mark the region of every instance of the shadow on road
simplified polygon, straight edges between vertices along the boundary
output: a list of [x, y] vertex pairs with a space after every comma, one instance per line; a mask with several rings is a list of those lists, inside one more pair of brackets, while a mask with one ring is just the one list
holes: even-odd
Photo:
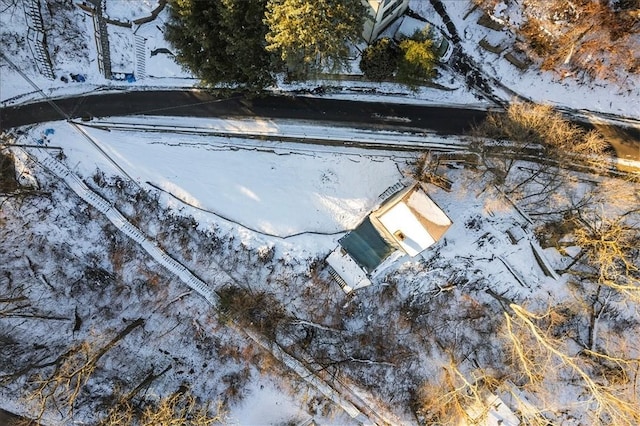
[[627, 163], [618, 163], [618, 169], [627, 172], [636, 172], [640, 171], [640, 128], [626, 127], [628, 128], [616, 127], [601, 123], [592, 123], [595, 129], [602, 133], [607, 141], [615, 150], [617, 158], [623, 160], [629, 160], [636, 162], [637, 166]]

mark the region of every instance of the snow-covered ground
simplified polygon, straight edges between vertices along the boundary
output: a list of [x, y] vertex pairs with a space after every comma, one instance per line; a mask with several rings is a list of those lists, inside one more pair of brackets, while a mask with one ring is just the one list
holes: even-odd
[[[552, 71], [541, 71], [532, 66], [525, 70], [520, 70], [503, 57], [509, 50], [497, 55], [480, 47], [479, 43], [484, 37], [492, 46], [509, 45], [513, 36], [506, 31], [496, 31], [476, 24], [483, 12], [478, 8], [472, 11], [474, 3], [470, 1], [443, 1], [446, 11], [461, 37], [464, 51], [472, 56], [481, 66], [484, 71], [521, 96], [536, 102], [547, 103], [578, 110], [585, 109], [597, 112], [615, 114], [640, 120], [640, 76], [631, 74], [622, 84], [599, 81], [580, 82], [570, 77], [564, 79]], [[428, 0], [413, 0], [410, 7], [420, 15], [432, 21], [441, 29], [447, 28]], [[500, 11], [507, 8], [501, 2], [497, 2], [496, 11], [497, 18], [505, 18]]]
[[[503, 337], [505, 305], [509, 300], [541, 313], [551, 305], [562, 306], [567, 317], [579, 317], [571, 309], [590, 300], [568, 283], [570, 276], [548, 277], [540, 263], [563, 269], [570, 265], [579, 247], [538, 249], [537, 226], [546, 220], [526, 216], [527, 201], [518, 207], [491, 188], [473, 165], [444, 161], [438, 170], [454, 183], [450, 192], [428, 185], [429, 194], [454, 222], [441, 241], [418, 257], [395, 255], [372, 275], [373, 285], [348, 297], [326, 275], [321, 262], [345, 232], [355, 226], [378, 202], [385, 189], [409, 175], [416, 154], [247, 139], [237, 133], [353, 141], [414, 142], [412, 135], [390, 132], [373, 134], [360, 130], [284, 121], [162, 119], [163, 132], [145, 131], [159, 122], [153, 118], [113, 117], [75, 127], [64, 121], [33, 126], [15, 140], [19, 143], [42, 144], [75, 174], [178, 261], [214, 288], [217, 267], [257, 295], [264, 291], [275, 296], [265, 311], [280, 305], [294, 319], [276, 328], [280, 346], [313, 356], [319, 375], [330, 381], [333, 373], [368, 405], [399, 424], [417, 423], [409, 407], [418, 386], [440, 376], [454, 357], [469, 375], [477, 373], [476, 365], [503, 372], [511, 368]], [[33, 304], [34, 313], [64, 320], [2, 318], [8, 330], [18, 329], [38, 360], [46, 347], [61, 351], [84, 340], [114, 334], [135, 317], [147, 318], [143, 333], [133, 334], [103, 365], [85, 393], [87, 406], [76, 413], [81, 422], [94, 422], [94, 396], [111, 395], [109, 387], [130, 390], [150, 372], [173, 367], [144, 392], [150, 400], [188, 382], [198, 398], [224, 402], [227, 423], [243, 425], [302, 424], [312, 418], [319, 424], [351, 424], [348, 415], [219, 319], [209, 306], [62, 184], [16, 150], [21, 184], [36, 183], [39, 191], [23, 199], [3, 201], [1, 212], [0, 282], [5, 290], [17, 283], [33, 283], [17, 287]], [[53, 59], [56, 73], [85, 75], [83, 83], [42, 78], [24, 42], [11, 34], [21, 34], [28, 23], [20, 6], [0, 16], [0, 31], [7, 47], [3, 52], [24, 75], [0, 59], [0, 100], [4, 106], [41, 98], [36, 88], [53, 97], [102, 90], [144, 90], [151, 87], [190, 87], [198, 83], [175, 64], [160, 31], [166, 12], [150, 23], [109, 29], [114, 72], [138, 72], [141, 58], [134, 56], [135, 45], [143, 36], [145, 77], [129, 84], [105, 79], [98, 70], [93, 21], [87, 13], [73, 6], [62, 14], [81, 30], [75, 45], [50, 39], [61, 50]], [[490, 31], [474, 25], [474, 13], [464, 19], [469, 2], [444, 3], [462, 35], [465, 50], [514, 90], [535, 100], [638, 118], [638, 85], [620, 91], [594, 84], [589, 88], [533, 71], [518, 73], [505, 61], [480, 50], [476, 43]], [[487, 106], [452, 75], [444, 73], [439, 82], [452, 90], [423, 88], [413, 92], [399, 85], [319, 81], [279, 87], [275, 90], [311, 90], [320, 85], [328, 88], [326, 96], [390, 101]], [[613, 349], [619, 335], [614, 323], [626, 323], [625, 333], [635, 336], [638, 329], [634, 305], [614, 297], [615, 313], [601, 320]], [[148, 15], [158, 4], [154, 1], [127, 2], [106, 0], [107, 17], [129, 22]], [[22, 377], [0, 389], [3, 409], [30, 415], [33, 404], [12, 397], [29, 386]], [[580, 386], [563, 378], [550, 410], [579, 402]], [[554, 198], [548, 210], [560, 209], [594, 182], [578, 175], [571, 181], [579, 190]], [[412, 0], [412, 8], [440, 27], [444, 26], [427, 1]], [[1, 353], [4, 360], [27, 361], [19, 346]], [[583, 334], [584, 326], [569, 324], [566, 333]], [[74, 60], [68, 47], [82, 51], [83, 60]], [[575, 413], [582, 422], [588, 421], [588, 408]], [[46, 418], [53, 423], [61, 421], [55, 413]], [[212, 128], [228, 136], [207, 134]], [[633, 347], [627, 354], [639, 357]]]
[[[188, 204], [178, 202], [172, 197], [160, 196], [161, 205], [186, 217], [194, 216], [202, 232], [240, 236], [243, 245], [255, 251], [269, 246], [275, 249], [277, 259], [295, 259], [303, 265], [311, 259], [326, 255], [341, 234], [326, 236], [309, 234], [287, 239], [252, 231], [245, 226], [276, 228], [279, 222], [283, 232], [317, 232], [317, 223], [328, 227], [324, 232], [335, 232], [354, 226], [378, 200], [377, 196], [389, 185], [396, 182], [412, 157], [396, 158], [382, 152], [320, 147], [311, 153], [308, 147], [290, 143], [266, 150], [248, 149], [233, 141], [191, 136], [186, 147], [164, 134], [115, 131], [120, 136], [91, 128], [84, 129], [109, 156], [110, 161], [67, 123], [48, 123], [34, 128], [22, 138], [32, 143], [42, 138], [45, 146], [63, 148], [65, 164], [98, 191], [105, 184], [97, 184], [101, 174], [118, 174], [113, 162], [130, 173], [135, 172], [141, 175], [138, 183], [153, 194], [158, 192], [145, 184], [148, 180], [180, 197], [189, 194]], [[304, 419], [307, 412], [299, 407], [300, 402], [314, 396], [303, 397], [298, 390], [292, 394], [278, 394], [269, 378], [252, 372], [237, 405], [229, 405], [228, 419], [233, 424], [267, 424], [289, 418]], [[434, 189], [433, 194], [456, 223], [444, 240], [441, 254], [443, 259], [454, 259], [464, 255], [464, 250], [478, 251], [463, 241], [470, 241], [468, 225], [470, 218], [483, 214], [484, 206], [475, 196], [456, 188], [456, 197]], [[64, 231], [48, 232], [49, 220], [41, 220], [32, 233], [47, 236], [48, 245], [70, 246], [76, 258], [81, 259], [95, 251], [104, 251], [99, 241], [104, 219], [97, 217], [95, 221], [84, 223], [85, 231], [73, 230], [78, 212], [58, 224]], [[539, 285], [544, 276], [532, 266], [522, 269], [532, 257], [525, 243], [506, 252], [500, 247], [495, 249], [499, 255], [508, 256], [513, 268], [527, 276], [528, 285]], [[507, 263], [490, 262], [495, 253], [493, 248], [482, 256], [486, 261], [483, 273], [508, 286], [512, 284]], [[182, 363], [198, 371], [199, 355], [188, 353], [188, 345], [178, 352], [172, 349], [174, 344], [164, 338], [157, 341]], [[395, 276], [404, 268], [423, 272], [420, 259], [405, 258], [388, 267], [377, 279], [386, 280], [385, 275]], [[502, 234], [507, 227], [522, 226], [526, 222], [510, 209], [502, 219], [493, 219], [499, 225], [493, 232]], [[50, 214], [55, 216], [68, 210], [83, 209], [72, 196], [56, 192], [56, 199], [63, 197]], [[407, 293], [399, 300], [428, 291], [428, 282], [409, 282], [398, 289]], [[34, 176], [44, 190], [55, 184], [38, 170], [26, 167], [20, 171]], [[302, 285], [288, 294], [280, 293], [282, 300], [293, 304], [304, 303], [299, 293], [309, 285]], [[322, 424], [343, 424], [348, 421], [340, 412], [332, 420], [316, 413], [313, 417]], [[132, 263], [143, 255], [126, 256], [124, 283], [133, 278]], [[172, 371], [153, 389], [162, 394], [162, 386], [171, 386], [179, 377]], [[57, 300], [57, 312], [73, 311], [76, 299]], [[170, 285], [167, 300], [172, 300], [189, 290], [179, 285]], [[151, 221], [146, 231], [159, 240], [164, 225]], [[225, 220], [200, 210], [207, 205], [224, 210]], [[131, 217], [137, 216], [114, 198], [106, 186], [102, 192]], [[28, 413], [23, 405], [12, 403], [3, 406], [18, 413]], [[198, 303], [199, 324], [210, 321], [202, 305]], [[164, 328], [147, 325], [146, 332], [165, 336]], [[124, 307], [121, 315], [127, 319], [139, 314], [134, 310]], [[208, 265], [198, 273], [206, 280], [213, 273]], [[342, 130], [319, 129], [329, 136], [338, 137]], [[326, 293], [331, 297], [341, 294], [341, 290], [336, 285]], [[228, 191], [228, 199], [216, 203], [219, 191]], [[191, 377], [195, 391], [207, 385]], [[138, 352], [138, 357], [148, 360], [155, 359], [150, 353]], [[67, 274], [83, 274], [70, 264]], [[314, 206], [303, 201], [328, 198]], [[284, 168], [280, 173], [269, 175], [271, 167]], [[69, 237], [68, 232], [82, 232], [83, 238]], [[149, 302], [141, 302], [140, 309], [153, 301], [153, 292], [149, 292]], [[26, 210], [35, 213], [39, 207], [37, 201]], [[336, 206], [342, 204], [352, 208], [340, 210], [336, 217]], [[101, 263], [108, 271], [113, 268], [107, 260]], [[255, 207], [256, 198], [269, 195]], [[189, 306], [189, 298], [175, 307]], [[489, 228], [478, 226], [478, 236]], [[202, 120], [194, 120], [190, 125], [205, 124]], [[334, 185], [336, 179], [341, 182], [339, 192]], [[16, 259], [6, 264], [16, 269]], [[305, 315], [300, 305], [293, 311]], [[234, 268], [250, 268], [255, 265], [245, 264]], [[186, 163], [179, 167], [175, 161], [181, 159]], [[90, 313], [80, 310], [80, 316], [84, 318]], [[217, 260], [230, 268], [229, 261]], [[255, 280], [253, 286], [264, 286]], [[289, 220], [282, 223], [282, 214]], [[92, 310], [90, 302], [84, 309]], [[337, 218], [346, 222], [337, 224]], [[208, 393], [215, 395], [214, 387]], [[55, 270], [54, 261], [49, 267]], [[79, 241], [69, 245], [70, 240]]]
[[[18, 316], [3, 316], [3, 332], [20, 332], [20, 344], [14, 342], [0, 350], [3, 374], [25, 359], [47, 357], [58, 348], [87, 341], [100, 345], [104, 336], [111, 336], [135, 318], [144, 318], [144, 333], [133, 334], [101, 360], [95, 386], [90, 384], [81, 396], [77, 418], [64, 412], [45, 415], [45, 424], [69, 424], [70, 417], [80, 422], [97, 423], [99, 414], [93, 407], [111, 386], [121, 389], [134, 387], [151, 371], [159, 376], [144, 389], [145, 399], [152, 401], [176, 391], [179, 384], [187, 384], [193, 394], [215, 405], [217, 401], [225, 403], [224, 423], [239, 425], [297, 423], [311, 419], [309, 411], [314, 407], [327, 415], [317, 413], [313, 416], [325, 424], [349, 424], [349, 418], [326, 403], [315, 391], [292, 378], [281, 380], [288, 372], [263, 356], [247, 339], [226, 329], [206, 303], [164, 270], [90, 208], [36, 167], [29, 167], [41, 190], [51, 195], [46, 199], [35, 197], [20, 204], [18, 215], [11, 200], [2, 207], [2, 292], [9, 297], [0, 302], [5, 314], [11, 306], [10, 297], [29, 301], [18, 305]], [[0, 392], [3, 409], [31, 417], [37, 414], [37, 401], [14, 397], [31, 387], [21, 379], [5, 382]], [[31, 162], [17, 151], [21, 166], [28, 166]], [[36, 281], [29, 283], [29, 270]], [[18, 167], [23, 176], [29, 170]], [[29, 350], [21, 349], [21, 344], [30, 346]]]
[[[103, 129], [105, 122], [95, 122], [96, 127], [84, 127], [85, 133], [125, 171], [140, 184], [148, 183], [181, 201], [197, 208], [237, 222], [246, 227], [272, 236], [285, 237], [303, 233], [336, 234], [353, 228], [374, 206], [379, 195], [403, 177], [398, 169], [405, 166], [407, 155], [335, 147], [329, 148], [290, 144], [267, 145], [248, 141], [237, 136], [237, 140], [220, 137], [185, 135], [179, 136], [171, 132], [152, 132]], [[50, 123], [39, 127], [33, 134], [38, 135], [48, 128], [56, 132], [47, 138], [47, 145], [61, 147], [69, 158], [75, 158], [76, 171], [87, 178], [98, 169], [108, 174], [116, 173], [94, 147], [86, 142], [74, 128], [63, 122], [59, 124]], [[181, 126], [207, 127], [212, 124], [210, 120], [179, 119]], [[318, 129], [317, 133], [345, 140], [345, 133], [328, 127]], [[236, 122], [243, 125], [245, 131], [265, 128], [269, 122]], [[151, 125], [155, 120], [138, 117], [138, 123]], [[162, 118], [164, 125], [170, 124], [170, 120]]]
[[[499, 368], [506, 360], [482, 337], [499, 326], [500, 315], [495, 315], [503, 299], [527, 304], [529, 309], [544, 310], [550, 300], [559, 305], [574, 298], [565, 280], [547, 276], [533, 253], [537, 245], [532, 220], [505, 197], [485, 191], [476, 171], [453, 168], [446, 173], [454, 184], [450, 193], [429, 185], [430, 195], [454, 222], [441, 241], [418, 257], [394, 256], [372, 275], [373, 286], [360, 290], [354, 300], [347, 299], [335, 283], [309, 278], [309, 267], [329, 253], [345, 230], [354, 226], [378, 200], [378, 194], [408, 173], [415, 156], [349, 148], [317, 147], [287, 142], [256, 142], [236, 136], [228, 138], [121, 129], [111, 130], [82, 126], [95, 145], [65, 122], [36, 125], [17, 141], [35, 145], [40, 140], [55, 153], [61, 147], [63, 163], [178, 259], [215, 288], [215, 264], [241, 282], [251, 283], [253, 290], [268, 290], [305, 324], [317, 324], [332, 348], [327, 355], [322, 347], [307, 347], [318, 360], [349, 352], [356, 363], [342, 370], [367, 403], [381, 410], [389, 410], [384, 396], [394, 393], [400, 402], [408, 400], [415, 385], [447, 364], [446, 357], [434, 349], [424, 350], [409, 324], [414, 321], [422, 327], [439, 327], [437, 319], [453, 325], [452, 334], [442, 330], [440, 338], [473, 351], [478, 363]], [[265, 372], [251, 370], [244, 379], [240, 398], [227, 404], [229, 422], [240, 424], [268, 424], [283, 419], [312, 417], [321, 424], [346, 424], [349, 420], [342, 411], [312, 414], [299, 404], [310, 399], [317, 401], [312, 389], [302, 391], [299, 385], [279, 396], [272, 386], [287, 388], [292, 378], [281, 381]], [[74, 222], [81, 213], [75, 213], [60, 224], [69, 230], [47, 234], [48, 245], [66, 247], [71, 240], [84, 243], [69, 245], [80, 260], [101, 247], [100, 236], [103, 219], [96, 220], [89, 234], [79, 240]], [[84, 207], [55, 186], [38, 168], [26, 167], [19, 172], [34, 176], [44, 189], [53, 191], [65, 202], [49, 209], [53, 218]], [[353, 129], [318, 127], [303, 122], [300, 126], [312, 135], [321, 134], [330, 139], [353, 138]], [[573, 258], [548, 249], [537, 254], [558, 269], [566, 267]], [[266, 130], [264, 121], [226, 123], [250, 133]], [[181, 125], [205, 131], [220, 122], [192, 118]], [[185, 347], [178, 358], [197, 372], [200, 360]], [[287, 134], [292, 122], [273, 122], [267, 126], [271, 135]], [[172, 282], [165, 300], [171, 300], [188, 291], [188, 287]], [[401, 423], [413, 423], [403, 404], [391, 410]], [[373, 355], [365, 342], [372, 339], [389, 348]], [[125, 278], [130, 275], [139, 254], [126, 256]], [[169, 372], [157, 386], [171, 386], [180, 378]], [[198, 324], [213, 321], [199, 302]], [[409, 308], [407, 315], [419, 315], [408, 323], [392, 312]], [[154, 200], [137, 206], [139, 187]], [[469, 319], [488, 318], [478, 329], [467, 329]], [[281, 344], [293, 344], [299, 331], [293, 328]], [[207, 390], [213, 398], [233, 391], [219, 388]], [[207, 385], [190, 376], [195, 391], [207, 389]], [[60, 312], [73, 311], [73, 303], [58, 302]], [[25, 414], [25, 407], [12, 402], [4, 407]], [[33, 232], [39, 236], [47, 232], [46, 219]], [[106, 271], [113, 269], [114, 256], [101, 262]], [[211, 252], [206, 247], [214, 235], [218, 249]], [[389, 333], [405, 336], [396, 342], [385, 340]], [[186, 240], [181, 232], [167, 238], [168, 230], [187, 232], [191, 237]], [[140, 119], [140, 127], [150, 127], [155, 119]], [[40, 207], [35, 199], [26, 211], [36, 213]], [[136, 122], [135, 118], [112, 118], [112, 122]], [[120, 314], [129, 319], [137, 314], [126, 308]], [[567, 391], [559, 403], [570, 403], [572, 393]], [[273, 419], [258, 416], [265, 410], [274, 414]], [[400, 355], [411, 348], [418, 358]], [[343, 329], [338, 340], [331, 334], [333, 329]], [[194, 295], [176, 307], [189, 307]], [[393, 376], [391, 380], [374, 379], [380, 374]], [[412, 136], [399, 133], [394, 138], [399, 141]], [[71, 266], [67, 274], [83, 275]], [[129, 183], [121, 171], [135, 178]], [[444, 296], [449, 302], [432, 304]], [[168, 349], [175, 343], [168, 341], [161, 346]], [[394, 296], [385, 295], [392, 284]], [[292, 233], [302, 233], [294, 238], [283, 238]], [[153, 303], [153, 290], [145, 303]], [[150, 332], [166, 335], [163, 328]], [[129, 194], [118, 194], [124, 187]], [[7, 264], [16, 267], [16, 259]], [[108, 125], [109, 120], [94, 124]]]

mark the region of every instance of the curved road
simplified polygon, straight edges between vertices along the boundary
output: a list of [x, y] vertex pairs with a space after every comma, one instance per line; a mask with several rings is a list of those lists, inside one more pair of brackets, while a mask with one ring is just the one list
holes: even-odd
[[470, 130], [472, 124], [481, 122], [488, 112], [479, 110], [405, 104], [353, 101], [301, 96], [271, 95], [257, 97], [239, 96], [226, 97], [199, 90], [180, 90], [176, 91], [138, 91], [119, 93], [105, 93], [52, 100], [55, 106], [45, 101], [0, 109], [0, 130], [36, 123], [72, 118], [133, 115], [217, 117], [253, 117], [326, 121], [371, 127], [422, 130], [429, 130], [442, 134], [460, 134]]

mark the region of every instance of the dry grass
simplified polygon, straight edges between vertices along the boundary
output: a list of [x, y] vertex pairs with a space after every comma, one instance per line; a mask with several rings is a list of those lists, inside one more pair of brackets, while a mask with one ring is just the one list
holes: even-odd
[[224, 424], [226, 415], [221, 402], [212, 410], [209, 404], [202, 404], [187, 390], [180, 390], [172, 395], [162, 398], [156, 403], [150, 404], [142, 410], [138, 410], [128, 402], [117, 405], [117, 409], [111, 411], [107, 418], [101, 422], [101, 426], [121, 426], [125, 425], [146, 426], [210, 426], [216, 424]]
[[424, 423], [430, 425], [435, 424], [443, 426], [451, 426], [481, 424], [486, 419], [491, 407], [487, 402], [489, 396], [499, 385], [501, 380], [479, 371], [467, 375], [460, 371], [456, 363], [452, 359], [449, 364], [443, 367], [442, 372], [436, 380], [431, 380], [422, 385], [417, 392], [414, 409]]
[[48, 374], [38, 374], [31, 382], [36, 386], [26, 399], [37, 402], [37, 422], [41, 420], [45, 412], [50, 409], [55, 409], [60, 412], [66, 411], [66, 415], [72, 415], [79, 395], [81, 391], [93, 374], [100, 359], [126, 336], [134, 330], [145, 323], [141, 318], [130, 324], [103, 346], [99, 346], [99, 342], [84, 341], [70, 349], [48, 365], [53, 366], [53, 370]]

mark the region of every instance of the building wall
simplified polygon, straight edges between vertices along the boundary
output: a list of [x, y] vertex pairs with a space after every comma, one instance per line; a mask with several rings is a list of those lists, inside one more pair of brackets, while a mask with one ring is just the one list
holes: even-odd
[[363, 38], [369, 43], [376, 39], [380, 33], [384, 30], [386, 26], [399, 16], [405, 12], [409, 4], [409, 0], [362, 0], [363, 4], [368, 8], [369, 14], [369, 18], [366, 20], [363, 31]]

